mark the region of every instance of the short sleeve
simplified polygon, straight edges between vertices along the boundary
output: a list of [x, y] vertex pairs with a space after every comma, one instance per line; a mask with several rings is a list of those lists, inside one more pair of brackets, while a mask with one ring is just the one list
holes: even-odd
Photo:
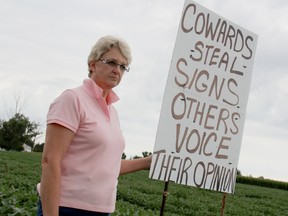
[[80, 122], [81, 118], [80, 117], [81, 113], [79, 99], [75, 92], [71, 90], [66, 90], [58, 97], [51, 103], [47, 116], [47, 124], [56, 123], [65, 127], [69, 129], [75, 133], [78, 129]]

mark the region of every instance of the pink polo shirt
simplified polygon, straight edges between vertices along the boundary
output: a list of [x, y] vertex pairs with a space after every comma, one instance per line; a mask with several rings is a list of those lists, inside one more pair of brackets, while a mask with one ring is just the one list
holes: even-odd
[[51, 105], [47, 117], [47, 124], [56, 123], [61, 125], [73, 131], [75, 135], [62, 162], [61, 173], [61, 185], [60, 206], [63, 206], [94, 211], [111, 213], [115, 210], [116, 192], [121, 162], [121, 157], [124, 150], [125, 144], [124, 138], [121, 131], [117, 112], [112, 104], [119, 99], [116, 94], [112, 91], [107, 95], [107, 104], [102, 95], [102, 89], [91, 79], [87, 79], [83, 81], [83, 85], [76, 88], [64, 91]]

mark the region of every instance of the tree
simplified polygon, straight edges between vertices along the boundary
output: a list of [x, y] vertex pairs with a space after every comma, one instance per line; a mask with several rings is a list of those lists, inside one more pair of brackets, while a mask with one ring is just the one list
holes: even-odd
[[237, 169], [237, 176], [242, 176], [241, 171]]
[[34, 145], [33, 152], [43, 152], [44, 148], [44, 143], [40, 144], [38, 144]]
[[23, 144], [25, 144], [29, 146], [33, 149], [35, 142], [36, 137], [42, 133], [40, 132], [39, 131], [39, 124], [30, 121], [29, 118], [20, 113], [16, 112], [14, 116], [8, 120], [7, 121], [1, 120], [0, 121], [0, 148], [7, 150], [23, 151]]
[[140, 156], [135, 155], [134, 157], [133, 155], [133, 159], [138, 159], [142, 157]]
[[152, 153], [147, 151], [143, 151], [145, 152], [142, 152], [143, 157], [147, 157], [151, 155], [152, 155]]
[[122, 155], [122, 159], [126, 159], [127, 155], [123, 152]]

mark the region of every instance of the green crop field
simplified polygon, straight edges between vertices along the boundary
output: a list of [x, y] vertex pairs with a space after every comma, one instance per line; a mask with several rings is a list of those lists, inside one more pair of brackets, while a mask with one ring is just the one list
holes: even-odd
[[[41, 153], [0, 152], [0, 216], [12, 215], [16, 216], [29, 215], [35, 215], [37, 202], [36, 184], [40, 181], [41, 163]], [[119, 177], [119, 183], [116, 210], [111, 216], [121, 215], [134, 216], [150, 216], [159, 215], [161, 206], [164, 183], [160, 181], [150, 180], [148, 177], [148, 171], [143, 171]], [[225, 215], [256, 216], [264, 215], [271, 216], [288, 216], [288, 191], [277, 189], [237, 183], [235, 195], [228, 194], [226, 198]], [[167, 197], [164, 214], [166, 216], [189, 215], [199, 215], [203, 216], [214, 215], [220, 215], [223, 194], [222, 193], [169, 183], [169, 194]]]

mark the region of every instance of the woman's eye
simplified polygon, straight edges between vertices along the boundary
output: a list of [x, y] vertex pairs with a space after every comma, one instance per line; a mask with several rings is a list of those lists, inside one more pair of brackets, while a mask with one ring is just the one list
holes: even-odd
[[110, 66], [116, 67], [118, 64], [114, 61], [107, 61], [107, 64], [112, 65]]
[[125, 71], [126, 70], [126, 66], [124, 65], [120, 65], [121, 70]]

